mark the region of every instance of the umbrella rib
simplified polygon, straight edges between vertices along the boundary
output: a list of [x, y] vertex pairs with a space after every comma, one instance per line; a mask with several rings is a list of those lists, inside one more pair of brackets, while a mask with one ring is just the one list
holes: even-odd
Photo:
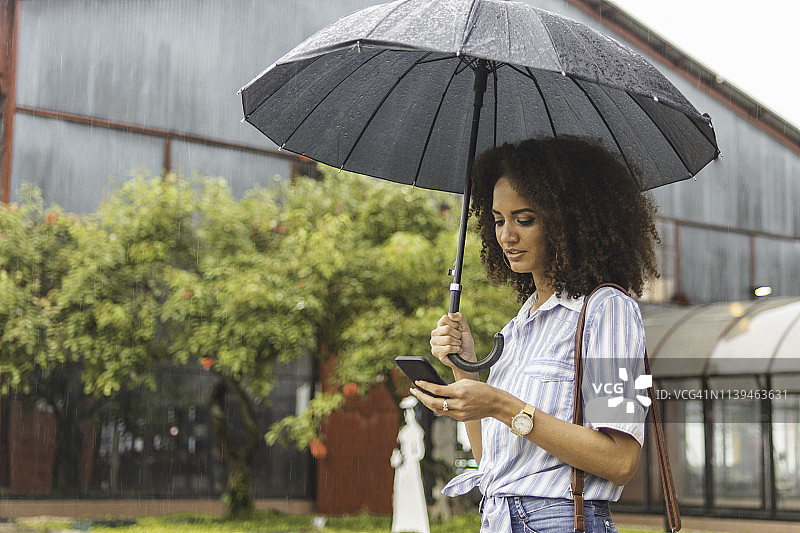
[[507, 38], [507, 57], [512, 58], [511, 27], [510, 18], [508, 9], [509, 9], [507, 4], [503, 4], [502, 8], [505, 16], [506, 29], [505, 34]]
[[659, 125], [653, 118], [647, 110], [641, 104], [634, 96], [626, 92], [626, 93], [647, 116], [650, 120], [652, 122], [677, 156], [683, 165], [689, 173], [690, 176], [694, 176], [694, 175], [681, 154], [670, 139], [666, 136], [664, 132]]
[[[696, 120], [692, 120], [696, 127], [704, 136], [708, 141], [711, 144], [715, 146], [717, 152], [719, 152], [718, 148], [715, 141], [710, 134], [703, 130], [704, 129], [697, 125]], [[709, 117], [707, 113], [701, 116], [704, 122], [707, 121], [707, 126], [713, 130], [713, 126]]]
[[525, 77], [527, 77], [533, 81], [536, 79], [530, 73], [522, 70], [518, 68], [515, 65], [511, 64], [505, 63], [501, 66], [506, 66]]
[[298, 124], [290, 134], [284, 140], [281, 146], [282, 147], [287, 143], [313, 113], [333, 92], [353, 75], [361, 68], [374, 59], [385, 52], [385, 50], [381, 50], [376, 54], [369, 58], [349, 73], [341, 80], [321, 99], [313, 106], [307, 114]]
[[531, 71], [530, 67], [525, 67], [528, 74], [534, 83], [539, 93], [543, 103], [553, 134], [553, 138], [558, 138], [558, 137], [549, 107], [540, 86], [538, 81]]
[[421, 65], [423, 64], [427, 64], [441, 61], [445, 61], [452, 60], [454, 56], [450, 55], [444, 55], [446, 56], [438, 57], [433, 59], [421, 60], [417, 63]]
[[[462, 56], [458, 56], [460, 60], [460, 62], [458, 66], [457, 65], [456, 75], [459, 74], [468, 68], [472, 68], [472, 61], [468, 61]], [[464, 67], [459, 70], [458, 69], [459, 66]]]
[[399, 76], [392, 86], [386, 93], [378, 104], [374, 109], [368, 120], [362, 128], [358, 136], [353, 143], [347, 155], [341, 163], [341, 167], [344, 167], [361, 139], [382, 106], [402, 80], [406, 77], [411, 70], [418, 66], [419, 61], [431, 55], [430, 51], [418, 59], [410, 66], [406, 70], [403, 74]]
[[[279, 90], [291, 80], [291, 78], [284, 83], [269, 95], [263, 97], [256, 105], [252, 106], [252, 110], [250, 114], [245, 116], [248, 118], [257, 110]], [[249, 89], [254, 84], [271, 69], [278, 67], [277, 62], [266, 69], [260, 74], [240, 90], [240, 94]], [[292, 76], [292, 78], [305, 70], [323, 56], [319, 56], [311, 61], [300, 70]]]
[[492, 69], [494, 88], [494, 106], [493, 129], [493, 147], [497, 147], [497, 134], [498, 112], [498, 79], [497, 72], [495, 68]]
[[566, 69], [563, 63], [563, 60], [560, 56], [558, 52], [558, 47], [557, 47], [550, 31], [550, 29], [543, 19], [542, 20], [541, 12], [537, 10], [537, 15], [540, 21], [546, 32], [551, 44], [554, 55], [559, 64], [562, 73], [566, 73]]
[[412, 182], [412, 186], [416, 186], [417, 180], [421, 171], [421, 167], [431, 139], [435, 125], [452, 82], [459, 72], [458, 68], [462, 62], [458, 62], [443, 92], [430, 126], [417, 167], [414, 178]]
[[367, 40], [379, 26], [385, 22], [390, 16], [402, 7], [406, 2], [402, 2], [390, 9], [389, 12], [384, 14], [380, 21], [376, 22], [376, 24], [365, 34], [364, 39]]
[[461, 53], [475, 26], [476, 25], [471, 23], [477, 15], [477, 11], [476, 4], [478, 4], [478, 0], [473, 0], [470, 7], [465, 26], [462, 32], [457, 55], [461, 56]]
[[636, 174], [621, 145], [618, 139], [607, 120], [605, 116], [601, 112], [596, 103], [582, 85], [576, 80], [569, 76], [568, 77], [584, 94], [595, 110], [612, 137], [632, 177], [636, 180]]

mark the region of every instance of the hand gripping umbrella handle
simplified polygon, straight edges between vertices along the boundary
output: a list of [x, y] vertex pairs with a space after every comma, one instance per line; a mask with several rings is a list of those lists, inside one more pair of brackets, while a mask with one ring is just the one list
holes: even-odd
[[[467, 171], [465, 177], [461, 216], [459, 227], [458, 245], [454, 267], [451, 272], [453, 276], [453, 282], [450, 286], [451, 294], [449, 312], [454, 313], [459, 311], [461, 287], [461, 275], [470, 205], [471, 185], [471, 171], [475, 157], [481, 109], [489, 72], [487, 61], [480, 59], [476, 61], [474, 88], [473, 118], [469, 145]], [[500, 332], [494, 335], [494, 346], [491, 352], [483, 360], [475, 362], [467, 362], [457, 354], [447, 354], [455, 366], [464, 371], [471, 372], [477, 372], [488, 369], [497, 361], [502, 353], [504, 345], [504, 337]]]
[[469, 372], [477, 372], [485, 370], [492, 366], [499, 358], [502, 353], [504, 346], [504, 337], [501, 332], [494, 335], [494, 346], [490, 353], [482, 360], [475, 362], [469, 362], [464, 360], [456, 353], [448, 354], [448, 357], [455, 366], [464, 371]]

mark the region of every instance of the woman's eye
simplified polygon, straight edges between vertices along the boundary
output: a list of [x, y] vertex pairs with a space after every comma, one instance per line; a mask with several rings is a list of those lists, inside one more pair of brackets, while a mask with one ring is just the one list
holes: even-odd
[[534, 223], [535, 219], [522, 219], [517, 221], [521, 226], [529, 226]]
[[495, 220], [494, 223], [496, 227], [502, 226], [504, 222], [504, 220]]

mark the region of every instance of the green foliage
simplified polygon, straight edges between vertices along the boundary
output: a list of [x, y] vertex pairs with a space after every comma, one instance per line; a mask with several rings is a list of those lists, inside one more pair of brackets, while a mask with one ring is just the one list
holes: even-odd
[[[91, 531], [105, 532], [144, 533], [156, 533], [160, 532], [181, 533], [210, 532], [220, 533], [245, 531], [269, 533], [287, 532], [352, 533], [368, 533], [385, 532], [391, 529], [392, 517], [363, 514], [354, 516], [328, 517], [324, 518], [324, 526], [319, 527], [314, 525], [315, 515], [288, 515], [272, 511], [255, 513], [251, 518], [234, 520], [205, 515], [181, 514], [159, 517], [149, 517], [136, 520], [136, 524], [113, 527], [105, 527], [100, 523], [91, 527]], [[461, 533], [465, 531], [477, 531], [480, 527], [480, 516], [477, 512], [455, 516], [447, 521], [431, 521], [431, 533]]]
[[[456, 254], [458, 213], [455, 196], [421, 190], [329, 169], [323, 169], [323, 180], [299, 179], [287, 190], [285, 220], [290, 247], [300, 258], [298, 275], [315, 295], [319, 305], [315, 318], [316, 354], [322, 358], [336, 357], [335, 372], [330, 383], [324, 383], [323, 388], [334, 390], [348, 383], [355, 383], [363, 394], [378, 383], [387, 383], [396, 399], [406, 395], [408, 380], [396, 381], [394, 359], [397, 355], [428, 354], [430, 333], [440, 316], [447, 311], [451, 278], [447, 274]], [[512, 300], [508, 289], [492, 287], [486, 282], [479, 256], [480, 244], [476, 236], [470, 235], [462, 283], [466, 286], [461, 308], [468, 316], [480, 349], [489, 352], [492, 337], [516, 311], [517, 304]], [[268, 433], [268, 443], [287, 437], [303, 449], [310, 438], [321, 438], [316, 433], [322, 421], [338, 404], [321, 397], [319, 403], [300, 416], [285, 419]], [[437, 362], [445, 376], [449, 372]]]
[[162, 179], [136, 176], [102, 204], [97, 214], [88, 218], [86, 223], [73, 226], [71, 233], [76, 245], [69, 258], [69, 270], [63, 281], [63, 287], [56, 300], [59, 310], [58, 340], [71, 355], [83, 362], [85, 389], [87, 393], [101, 393], [108, 396], [119, 390], [124, 384], [154, 386], [152, 371], [156, 363], [169, 361], [168, 337], [162, 326], [162, 306], [170, 296], [169, 278], [174, 270], [191, 267], [196, 261], [197, 240], [191, 230], [194, 214], [194, 191], [187, 182], [171, 175]]
[[[43, 367], [68, 358], [81, 364], [85, 392], [110, 396], [126, 387], [155, 386], [154, 370], [161, 364], [203, 364], [205, 368], [241, 385], [255, 402], [266, 398], [272, 385], [274, 365], [310, 353], [324, 360], [335, 357], [335, 372], [305, 413], [281, 421], [268, 432], [268, 442], [293, 441], [302, 449], [319, 434], [320, 423], [342, 403], [341, 385], [354, 383], [363, 394], [376, 384], [387, 383], [397, 399], [406, 394], [407, 381], [397, 379], [394, 356], [429, 353], [429, 333], [448, 306], [450, 276], [446, 275], [455, 257], [458, 212], [456, 196], [426, 191], [325, 168], [321, 181], [303, 178], [254, 189], [243, 200], [235, 200], [223, 180], [189, 179], [171, 174], [163, 177], [136, 175], [103, 203], [97, 213], [80, 219], [61, 215], [56, 207], [46, 214], [39, 193], [31, 188], [22, 190], [23, 205], [5, 207], [0, 214], [0, 316], [3, 322], [0, 369], [5, 387], [19, 387], [37, 363]], [[485, 281], [477, 237], [470, 235], [464, 270], [462, 308], [470, 321], [480, 352], [488, 353], [493, 335], [517, 309], [507, 289], [490, 287]]]
[[256, 189], [240, 202], [233, 199], [227, 186], [219, 180], [204, 180], [197, 196], [197, 206], [193, 228], [198, 243], [195, 266], [189, 270], [172, 269], [167, 277], [171, 293], [163, 305], [163, 318], [170, 327], [172, 354], [181, 362], [206, 357], [214, 359], [213, 370], [244, 383], [257, 398], [264, 398], [270, 391], [274, 363], [289, 361], [310, 351], [313, 345], [313, 321], [319, 303], [298, 274], [298, 257], [290, 251], [291, 244], [280, 228], [282, 188]]
[[316, 395], [311, 399], [305, 412], [299, 416], [288, 416], [272, 425], [264, 438], [269, 446], [278, 443], [286, 446], [293, 442], [300, 448], [305, 448], [311, 440], [318, 437], [318, 430], [322, 422], [334, 411], [341, 407], [344, 401], [344, 396], [338, 392], [323, 392]]
[[[209, 515], [179, 514], [160, 517], [137, 518], [135, 525], [105, 525], [101, 522], [92, 525], [90, 531], [117, 533], [229, 533], [245, 531], [267, 533], [302, 533], [381, 533], [391, 530], [391, 517], [362, 514], [353, 516], [327, 517], [322, 527], [314, 526], [314, 515], [288, 515], [272, 511], [256, 513], [249, 519], [230, 520]], [[481, 516], [475, 512], [455, 515], [448, 520], [432, 520], [430, 524], [430, 533], [458, 533], [479, 531]], [[620, 533], [652, 533], [660, 530], [657, 528], [636, 528], [618, 527]], [[34, 523], [24, 522], [26, 526], [38, 526]]]
[[21, 205], [11, 204], [0, 208], [0, 322], [3, 326], [0, 332], [0, 395], [13, 389], [25, 392], [29, 387], [28, 376], [37, 368], [63, 361], [63, 352], [47, 342], [47, 333], [53, 322], [53, 306], [50, 297], [57, 292], [66, 267], [66, 257], [72, 244], [70, 230], [76, 219], [63, 215], [56, 205], [46, 212], [40, 191], [34, 187], [25, 185], [20, 191]]

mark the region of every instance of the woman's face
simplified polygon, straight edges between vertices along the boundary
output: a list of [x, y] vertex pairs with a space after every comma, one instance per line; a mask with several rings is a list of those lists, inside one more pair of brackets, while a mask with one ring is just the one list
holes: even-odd
[[543, 224], [534, 207], [519, 195], [508, 178], [502, 176], [497, 182], [494, 189], [492, 208], [495, 222], [495, 230], [497, 241], [508, 259], [513, 271], [519, 273], [533, 273], [535, 281], [550, 268], [550, 262], [546, 255], [546, 242]]

